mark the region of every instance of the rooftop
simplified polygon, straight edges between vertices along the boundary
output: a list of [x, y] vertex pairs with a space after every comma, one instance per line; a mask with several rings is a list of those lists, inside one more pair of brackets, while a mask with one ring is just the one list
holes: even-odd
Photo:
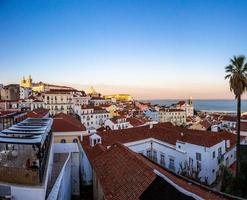
[[63, 113], [59, 113], [53, 117], [53, 123], [52, 128], [53, 132], [69, 132], [82, 131], [86, 131], [86, 129], [84, 125], [78, 120], [74, 117], [69, 115], [67, 115]]
[[[199, 197], [205, 199], [228, 199], [219, 194], [214, 193], [205, 188], [186, 179], [181, 178], [152, 162], [140, 155], [132, 151], [120, 143], [114, 143], [108, 150], [99, 144], [94, 147], [88, 148], [86, 152], [101, 185], [103, 190], [105, 199], [148, 199], [147, 196], [152, 195], [152, 197], [157, 196], [157, 199], [161, 199], [159, 193], [170, 192], [174, 193], [172, 195], [183, 197], [182, 199], [195, 199], [190, 196]], [[155, 186], [156, 190], [154, 190], [153, 185]]]
[[32, 110], [34, 111], [30, 111], [27, 113], [27, 117], [30, 118], [42, 118], [46, 116], [49, 112], [49, 109], [39, 108], [37, 109]]
[[[176, 145], [176, 142], [179, 141], [197, 145], [201, 146], [210, 147], [221, 142], [225, 140], [230, 140], [231, 147], [236, 144], [236, 137], [234, 134], [227, 132], [215, 132], [195, 130], [183, 128], [176, 126], [174, 126], [170, 123], [162, 123], [158, 124], [154, 124], [152, 129], [148, 126], [143, 126], [129, 129], [113, 130], [106, 131], [97, 133], [102, 137], [102, 144], [105, 146], [109, 146], [117, 142], [126, 143], [151, 138], [153, 138], [172, 145]], [[88, 141], [85, 138], [83, 142]]]

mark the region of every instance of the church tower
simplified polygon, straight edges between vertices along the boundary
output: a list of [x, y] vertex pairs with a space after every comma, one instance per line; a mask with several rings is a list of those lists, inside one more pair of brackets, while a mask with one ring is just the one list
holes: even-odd
[[26, 84], [28, 88], [31, 88], [32, 86], [32, 79], [30, 74], [27, 80], [26, 79]]
[[32, 88], [32, 79], [30, 74], [29, 76], [26, 80], [24, 76], [23, 79], [22, 78], [21, 82], [20, 86], [24, 88]]
[[190, 97], [188, 101], [188, 104], [191, 105], [193, 104], [192, 99], [192, 97]]

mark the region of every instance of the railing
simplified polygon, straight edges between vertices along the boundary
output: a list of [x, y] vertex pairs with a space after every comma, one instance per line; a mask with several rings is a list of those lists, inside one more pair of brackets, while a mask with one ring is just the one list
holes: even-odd
[[71, 160], [71, 155], [70, 153], [58, 177], [47, 199], [48, 200], [52, 200], [69, 199], [67, 198], [71, 196], [71, 165], [70, 158]]

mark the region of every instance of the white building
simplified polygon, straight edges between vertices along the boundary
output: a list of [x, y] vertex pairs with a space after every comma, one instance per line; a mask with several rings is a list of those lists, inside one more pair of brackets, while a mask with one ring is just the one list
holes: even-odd
[[30, 88], [28, 88], [20, 87], [20, 99], [27, 99], [32, 93], [32, 89]]
[[72, 109], [72, 101], [73, 91], [65, 90], [53, 90], [44, 93], [44, 98], [45, 108], [49, 109], [52, 116], [62, 112], [65, 114], [67, 114], [71, 113]]
[[173, 106], [178, 109], [185, 110], [186, 114], [186, 117], [193, 116], [194, 114], [194, 109], [192, 101], [192, 99], [191, 97], [188, 101], [188, 103], [184, 101], [180, 101], [176, 104]]
[[236, 116], [224, 115], [221, 120], [222, 122], [222, 127], [224, 128], [235, 129], [236, 127], [237, 122], [237, 118]]
[[80, 106], [87, 105], [89, 104], [89, 100], [92, 98], [89, 96], [85, 96], [78, 94], [74, 94], [72, 97], [72, 101], [73, 105], [78, 105]]
[[93, 106], [98, 106], [106, 104], [112, 104], [112, 103], [111, 99], [107, 99], [100, 97], [92, 97], [90, 100], [90, 104], [95, 105]]
[[102, 108], [97, 106], [74, 106], [74, 113], [78, 115], [80, 118], [81, 122], [86, 128], [93, 127], [97, 129], [98, 128], [102, 127], [107, 119], [109, 119], [109, 112]]
[[176, 125], [179, 125], [186, 124], [186, 111], [184, 110], [179, 109], [175, 109], [171, 108], [172, 109], [165, 108], [164, 109], [160, 109], [159, 112], [159, 122], [170, 122]]
[[131, 122], [127, 121], [127, 118], [121, 117], [115, 117], [111, 119], [107, 119], [105, 122], [105, 127], [110, 130], [114, 130], [123, 129], [130, 128], [134, 127], [129, 123]]
[[[232, 133], [222, 132], [215, 133], [215, 132], [192, 130], [173, 126], [167, 123], [163, 124], [159, 124], [151, 126], [146, 126], [133, 129], [126, 129], [97, 133], [101, 138], [103, 144], [107, 149], [116, 142], [121, 142], [126, 146], [133, 151], [144, 155], [166, 168], [179, 174], [194, 178], [209, 185], [213, 184], [220, 172], [220, 168], [221, 164], [228, 166], [232, 165], [236, 158], [235, 137]], [[92, 169], [83, 169], [89, 173], [84, 175], [87, 181], [90, 182], [90, 170]], [[82, 148], [88, 144], [88, 142], [84, 140], [82, 143]], [[88, 161], [84, 160], [85, 166], [87, 166]], [[107, 140], [103, 139], [107, 136]], [[82, 159], [87, 159], [86, 156]]]

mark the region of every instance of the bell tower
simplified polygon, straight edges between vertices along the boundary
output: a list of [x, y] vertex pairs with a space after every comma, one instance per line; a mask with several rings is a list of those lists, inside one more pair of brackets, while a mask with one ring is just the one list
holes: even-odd
[[30, 74], [27, 80], [27, 87], [30, 88], [32, 87], [32, 79]]
[[188, 104], [191, 105], [193, 104], [192, 99], [192, 97], [190, 97], [188, 101]]

